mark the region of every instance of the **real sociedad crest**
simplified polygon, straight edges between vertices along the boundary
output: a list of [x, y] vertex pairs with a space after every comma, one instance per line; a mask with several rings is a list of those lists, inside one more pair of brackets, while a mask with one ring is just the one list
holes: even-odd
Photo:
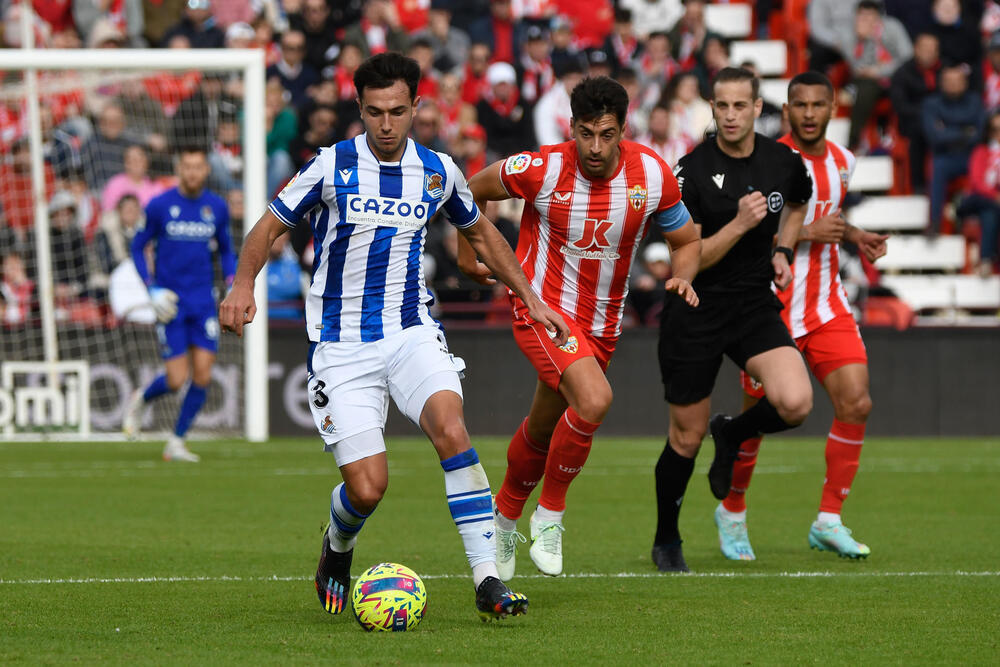
[[177, 218], [180, 214], [180, 206], [174, 205], [169, 208], [169, 213], [171, 218]]
[[629, 191], [628, 198], [634, 210], [639, 211], [645, 206], [647, 198], [647, 190], [640, 185], [636, 184]]
[[438, 173], [425, 174], [425, 192], [432, 198], [439, 199], [443, 196], [444, 192], [442, 184], [442, 176]]
[[200, 214], [202, 221], [206, 222], [211, 223], [215, 221], [214, 213], [211, 207], [206, 205], [201, 208]]

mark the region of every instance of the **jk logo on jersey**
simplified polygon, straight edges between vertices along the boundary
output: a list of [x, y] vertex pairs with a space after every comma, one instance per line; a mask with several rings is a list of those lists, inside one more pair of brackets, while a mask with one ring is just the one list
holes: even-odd
[[608, 231], [612, 228], [613, 224], [610, 220], [600, 220], [593, 218], [585, 218], [584, 227], [581, 237], [570, 245], [563, 245], [561, 251], [565, 254], [586, 259], [610, 259], [617, 260], [621, 256], [616, 252], [609, 249], [611, 245], [606, 236]]

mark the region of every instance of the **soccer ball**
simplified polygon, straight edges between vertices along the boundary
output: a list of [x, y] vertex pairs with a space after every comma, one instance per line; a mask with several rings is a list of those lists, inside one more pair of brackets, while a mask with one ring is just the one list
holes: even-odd
[[355, 616], [361, 626], [367, 631], [405, 631], [414, 629], [423, 617], [427, 602], [426, 590], [422, 581], [414, 571], [405, 566], [393, 563], [380, 563], [370, 568], [360, 575], [355, 584], [352, 596], [352, 605]]

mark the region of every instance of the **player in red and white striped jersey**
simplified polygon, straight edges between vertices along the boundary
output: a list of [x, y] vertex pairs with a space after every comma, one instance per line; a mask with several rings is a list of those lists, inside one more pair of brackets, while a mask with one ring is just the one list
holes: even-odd
[[[562, 571], [561, 534], [567, 488], [586, 462], [593, 435], [609, 408], [613, 394], [604, 373], [620, 333], [630, 268], [641, 239], [652, 223], [672, 247], [673, 276], [665, 286], [695, 306], [698, 299], [690, 284], [699, 265], [701, 239], [682, 201], [672, 170], [651, 149], [623, 139], [629, 97], [621, 85], [607, 77], [586, 78], [571, 94], [573, 141], [510, 156], [472, 177], [468, 183], [477, 203], [519, 197], [525, 200], [516, 255], [535, 292], [568, 322], [572, 336], [560, 347], [528, 315], [522, 302], [512, 295], [514, 339], [538, 372], [539, 380], [530, 412], [510, 442], [507, 474], [495, 502], [501, 579], [513, 576], [517, 534], [515, 525], [532, 490], [544, 476], [538, 507], [531, 518], [531, 558], [543, 573], [555, 576]], [[471, 248], [462, 244], [458, 263], [464, 272], [481, 282], [488, 282], [488, 269], [477, 263]]]
[[[853, 242], [871, 262], [885, 254], [887, 237], [864, 231], [845, 222], [840, 211], [856, 161], [848, 150], [824, 137], [835, 107], [833, 87], [824, 75], [811, 71], [796, 76], [789, 84], [787, 111], [792, 132], [779, 140], [800, 154], [815, 185], [791, 268], [794, 277], [790, 286], [778, 295], [784, 306], [782, 317], [815, 376], [822, 383], [834, 405], [835, 416], [826, 445], [827, 472], [816, 522], [810, 528], [809, 545], [853, 558], [867, 557], [870, 548], [855, 541], [841, 522], [840, 513], [858, 467], [860, 452], [871, 404], [866, 352], [839, 276], [839, 242]], [[752, 560], [754, 556], [746, 534], [745, 495], [756, 460], [760, 437], [743, 442], [734, 469], [731, 491], [716, 514], [723, 554], [732, 559]], [[750, 405], [764, 395], [760, 385], [744, 373], [741, 378], [746, 395], [745, 404]]]

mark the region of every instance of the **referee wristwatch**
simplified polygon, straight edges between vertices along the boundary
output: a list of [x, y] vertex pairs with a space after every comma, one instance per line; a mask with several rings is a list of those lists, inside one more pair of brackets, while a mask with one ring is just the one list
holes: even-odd
[[776, 246], [772, 253], [772, 258], [779, 253], [785, 256], [790, 267], [794, 260], [794, 251], [790, 248], [786, 246]]

